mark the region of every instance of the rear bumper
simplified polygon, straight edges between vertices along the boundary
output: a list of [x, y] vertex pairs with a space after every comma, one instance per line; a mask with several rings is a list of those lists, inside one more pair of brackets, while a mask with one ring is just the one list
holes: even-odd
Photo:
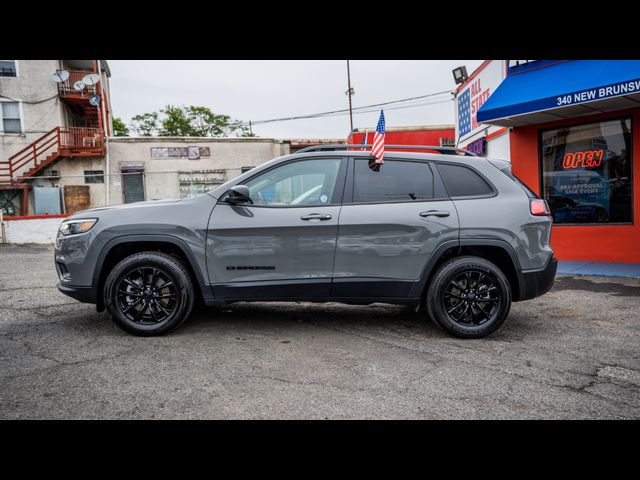
[[96, 303], [96, 295], [95, 290], [91, 287], [80, 287], [63, 285], [58, 282], [57, 287], [60, 291], [66, 295], [79, 301], [85, 303]]
[[519, 301], [531, 299], [542, 295], [549, 291], [553, 285], [557, 268], [557, 259], [551, 257], [544, 269], [533, 271], [522, 272], [520, 280], [520, 290], [518, 298], [513, 300]]

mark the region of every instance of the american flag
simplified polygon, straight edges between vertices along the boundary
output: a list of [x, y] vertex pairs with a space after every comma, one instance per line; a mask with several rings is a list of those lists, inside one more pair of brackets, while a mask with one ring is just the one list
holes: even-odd
[[381, 112], [374, 136], [371, 153], [374, 159], [368, 163], [370, 167], [378, 172], [380, 165], [384, 163], [385, 123], [384, 113], [382, 109]]
[[458, 102], [458, 116], [459, 136], [462, 137], [468, 134], [472, 130], [471, 126], [470, 94], [470, 87], [459, 97]]
[[[368, 135], [368, 131], [365, 131], [365, 134], [361, 143], [363, 146], [367, 144]], [[362, 148], [362, 150], [365, 150], [365, 148]]]

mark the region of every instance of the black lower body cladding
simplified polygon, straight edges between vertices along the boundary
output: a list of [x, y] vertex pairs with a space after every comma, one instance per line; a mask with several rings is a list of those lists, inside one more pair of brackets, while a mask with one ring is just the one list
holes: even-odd
[[57, 286], [58, 290], [68, 296], [74, 299], [84, 303], [91, 303], [95, 304], [97, 297], [96, 293], [96, 289], [92, 287], [81, 287], [65, 285], [58, 283]]
[[519, 301], [531, 299], [544, 294], [550, 290], [553, 286], [558, 263], [556, 258], [551, 257], [543, 269], [534, 271], [522, 272], [520, 286], [520, 294], [518, 298], [513, 300]]

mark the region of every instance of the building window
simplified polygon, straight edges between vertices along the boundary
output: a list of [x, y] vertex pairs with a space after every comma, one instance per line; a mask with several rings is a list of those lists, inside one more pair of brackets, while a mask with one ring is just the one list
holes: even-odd
[[104, 184], [104, 170], [84, 170], [84, 178], [85, 184]]
[[0, 77], [16, 77], [17, 75], [16, 60], [0, 60]]
[[253, 169], [255, 167], [247, 166], [243, 166], [245, 167], [241, 167], [241, 173], [245, 173]]
[[558, 224], [579, 224], [632, 223], [632, 154], [631, 147], [632, 139], [631, 118], [624, 118], [548, 130], [541, 133], [542, 191], [551, 208], [554, 222]]
[[0, 132], [7, 133], [21, 133], [22, 131], [20, 115], [20, 109], [19, 102], [0, 102]]

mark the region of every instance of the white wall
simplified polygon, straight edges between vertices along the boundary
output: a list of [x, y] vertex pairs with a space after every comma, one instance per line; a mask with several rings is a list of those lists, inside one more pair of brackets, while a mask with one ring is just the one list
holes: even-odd
[[11, 220], [5, 220], [5, 235], [7, 243], [54, 243], [58, 228], [60, 224], [66, 218], [53, 218], [39, 219]]

